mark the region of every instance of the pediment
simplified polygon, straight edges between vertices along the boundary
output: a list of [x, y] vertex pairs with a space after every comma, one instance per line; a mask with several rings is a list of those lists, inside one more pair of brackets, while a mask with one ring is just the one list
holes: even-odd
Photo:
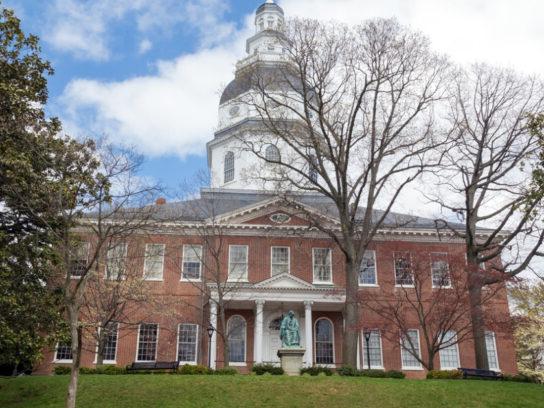
[[313, 285], [299, 278], [293, 276], [287, 273], [283, 273], [272, 277], [258, 283], [253, 286], [256, 288], [268, 288], [272, 289], [276, 288], [295, 289], [312, 289]]

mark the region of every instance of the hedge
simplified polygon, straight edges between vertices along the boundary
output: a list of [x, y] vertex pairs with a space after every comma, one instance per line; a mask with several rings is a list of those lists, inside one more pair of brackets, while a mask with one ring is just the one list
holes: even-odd
[[463, 375], [462, 371], [458, 370], [432, 370], [427, 373], [426, 378], [429, 379], [463, 379]]
[[352, 367], [348, 366], [344, 366], [338, 369], [337, 368], [337, 373], [342, 376], [368, 377], [379, 378], [394, 378], [401, 379], [405, 378], [405, 374], [403, 372], [394, 370], [384, 371], [386, 370], [368, 369], [358, 370]]
[[282, 367], [275, 366], [271, 364], [255, 364], [252, 369], [252, 371], [256, 373], [256, 375], [262, 375], [266, 373], [270, 373], [272, 375], [283, 375], [284, 371]]
[[316, 376], [322, 373], [326, 375], [326, 376], [330, 376], [334, 373], [333, 372], [330, 368], [326, 367], [318, 366], [313, 366], [311, 367], [303, 368], [299, 371], [301, 375], [308, 374], [311, 376]]

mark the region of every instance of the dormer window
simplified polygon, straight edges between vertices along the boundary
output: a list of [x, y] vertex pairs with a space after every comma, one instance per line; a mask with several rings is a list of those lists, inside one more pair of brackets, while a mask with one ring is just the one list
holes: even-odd
[[232, 151], [228, 151], [225, 156], [224, 163], [224, 183], [226, 183], [230, 182], [234, 180], [234, 154]]

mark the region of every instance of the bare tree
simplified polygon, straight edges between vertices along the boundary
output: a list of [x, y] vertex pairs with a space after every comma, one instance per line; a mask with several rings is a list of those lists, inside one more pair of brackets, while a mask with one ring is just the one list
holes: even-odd
[[[92, 189], [88, 188], [88, 184], [82, 184], [80, 189], [74, 189], [71, 197], [77, 204], [73, 210], [63, 213], [63, 224], [65, 228], [60, 232], [58, 253], [62, 258], [56, 275], [63, 281], [64, 305], [71, 337], [72, 366], [66, 404], [69, 408], [75, 407], [83, 340], [83, 329], [86, 324], [82, 319], [82, 309], [86, 299], [85, 294], [90, 282], [99, 278], [102, 271], [106, 270], [106, 279], [122, 280], [126, 269], [126, 243], [129, 238], [146, 232], [154, 223], [153, 217], [154, 207], [143, 205], [151, 202], [157, 190], [157, 186], [148, 186], [137, 177], [137, 170], [140, 163], [140, 158], [129, 151], [121, 151], [111, 146], [103, 145], [95, 153], [100, 163], [98, 170], [94, 175], [94, 184]], [[83, 240], [89, 240], [87, 263], [73, 262], [81, 259], [81, 249]]]
[[[526, 269], [544, 241], [544, 229], [536, 212], [542, 208], [542, 194], [528, 195], [532, 168], [537, 160], [538, 150], [538, 137], [528, 126], [530, 115], [542, 109], [544, 96], [542, 84], [538, 79], [519, 76], [513, 72], [482, 65], [474, 65], [469, 71], [460, 72], [453, 84], [454, 88], [452, 101], [449, 113], [449, 128], [456, 137], [454, 143], [448, 148], [441, 171], [436, 173], [440, 176], [438, 193], [428, 195], [444, 209], [451, 211], [456, 217], [438, 220], [438, 228], [464, 240], [466, 244], [467, 271], [469, 278], [469, 295], [477, 368], [488, 369], [485, 341], [484, 315], [482, 306], [482, 290], [484, 286], [507, 280]], [[456, 218], [464, 223], [465, 229], [452, 228], [451, 218]], [[492, 268], [485, 268], [489, 261], [500, 259], [502, 255], [504, 263], [494, 262]]]
[[[397, 284], [394, 290], [374, 292], [361, 296], [361, 305], [381, 320], [384, 336], [394, 342], [398, 342], [401, 336], [403, 348], [428, 370], [434, 370], [436, 357], [441, 350], [454, 346], [472, 338], [472, 326], [470, 318], [470, 303], [467, 298], [469, 294], [465, 270], [466, 266], [462, 254], [451, 254], [439, 253], [395, 251], [395, 264], [396, 278], [405, 283], [399, 286], [397, 282], [389, 282], [390, 285]], [[487, 291], [482, 300], [482, 307], [488, 307], [498, 289]], [[488, 325], [495, 325], [503, 323], [498, 315], [494, 319], [489, 316]], [[419, 341], [415, 341], [410, 333], [414, 328], [419, 330]], [[420, 350], [420, 344], [424, 351]]]
[[[311, 20], [294, 20], [288, 24], [277, 45], [285, 49], [285, 57], [271, 70], [268, 65], [257, 62], [246, 70], [254, 90], [241, 98], [241, 102], [248, 105], [260, 124], [256, 126], [258, 137], [240, 137], [241, 146], [263, 160], [264, 165], [252, 176], [262, 181], [265, 188], [273, 188], [289, 203], [297, 207], [296, 196], [292, 192], [314, 192], [330, 198], [332, 209], [331, 214], [338, 222], [324, 221], [323, 215], [306, 210], [305, 215], [317, 229], [327, 234], [339, 247], [345, 257], [346, 271], [346, 300], [344, 311], [343, 362], [348, 365], [356, 366], [359, 316], [358, 299], [358, 270], [364, 251], [391, 214], [391, 210], [404, 189], [440, 158], [436, 148], [443, 143], [441, 132], [435, 132], [433, 108], [444, 96], [444, 84], [449, 68], [448, 60], [431, 51], [426, 38], [401, 26], [393, 20], [375, 20], [353, 27], [336, 24], [325, 24]], [[268, 147], [272, 145], [280, 149], [275, 155]]]

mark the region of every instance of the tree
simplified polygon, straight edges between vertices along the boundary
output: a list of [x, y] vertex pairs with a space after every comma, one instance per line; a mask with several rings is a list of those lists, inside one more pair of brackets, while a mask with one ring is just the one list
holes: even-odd
[[43, 346], [52, 340], [62, 320], [58, 308], [61, 298], [57, 287], [44, 285], [51, 277], [51, 272], [60, 261], [54, 249], [58, 237], [57, 233], [62, 227], [61, 212], [74, 207], [75, 203], [65, 198], [77, 186], [87, 181], [81, 171], [94, 166], [95, 162], [85, 155], [90, 146], [58, 135], [61, 129], [58, 119], [47, 119], [43, 109], [47, 101], [47, 76], [53, 73], [51, 65], [41, 58], [38, 37], [26, 34], [20, 29], [20, 21], [11, 10], [4, 8], [0, 5], [0, 249], [0, 362], [14, 365], [16, 372], [18, 364], [23, 363], [28, 367], [40, 357]]
[[514, 305], [514, 324], [515, 328], [514, 332], [516, 343], [519, 370], [544, 371], [544, 282], [540, 281], [532, 285], [524, 282], [519, 283], [510, 289], [510, 295]]
[[[449, 65], [445, 58], [431, 51], [426, 38], [403, 27], [393, 20], [375, 20], [353, 27], [336, 24], [325, 24], [311, 20], [294, 20], [288, 24], [278, 40], [286, 55], [273, 71], [258, 62], [247, 69], [248, 80], [252, 83], [253, 91], [242, 97], [242, 102], [250, 106], [260, 124], [255, 127], [262, 137], [240, 137], [241, 148], [249, 150], [263, 160], [264, 165], [252, 177], [262, 180], [265, 187], [276, 189], [286, 202], [303, 211], [296, 201], [296, 193], [313, 192], [330, 198], [331, 208], [329, 215], [339, 220], [333, 227], [323, 222], [324, 215], [305, 210], [305, 215], [314, 227], [328, 235], [340, 248], [345, 258], [346, 296], [344, 311], [345, 324], [342, 348], [344, 364], [356, 366], [359, 318], [358, 279], [359, 268], [364, 252], [376, 234], [386, 223], [400, 225], [407, 220], [391, 221], [391, 210], [406, 187], [440, 159], [437, 149], [445, 141], [435, 129], [433, 107], [446, 96], [444, 92]], [[266, 155], [267, 148], [270, 144], [282, 149], [281, 154]]]
[[[403, 271], [401, 277], [407, 284], [394, 289], [368, 293], [361, 297], [361, 304], [375, 316], [379, 317], [383, 335], [392, 342], [398, 342], [400, 336], [407, 351], [428, 370], [435, 370], [435, 360], [441, 350], [452, 347], [472, 338], [472, 327], [470, 317], [470, 305], [463, 253], [449, 254], [422, 252], [413, 253], [399, 250], [395, 252], [395, 272]], [[489, 306], [496, 292], [492, 290], [487, 292], [482, 300], [482, 307]], [[415, 328], [419, 329], [419, 342], [415, 341], [409, 332]], [[493, 320], [488, 320], [488, 324], [499, 324], [503, 323], [498, 316]], [[385, 282], [385, 284], [393, 286], [396, 282]], [[373, 327], [365, 327], [367, 331]], [[369, 320], [371, 315], [364, 320]]]
[[[452, 134], [456, 135], [455, 140], [446, 152], [442, 168], [436, 173], [440, 178], [435, 194], [429, 194], [432, 200], [453, 214], [465, 224], [464, 230], [452, 227], [451, 218], [446, 217], [437, 221], [438, 228], [453, 234], [465, 242], [475, 351], [477, 368], [488, 368], [485, 340], [485, 325], [482, 304], [482, 288], [488, 285], [508, 280], [525, 269], [536, 255], [544, 239], [544, 232], [539, 217], [534, 215], [542, 206], [542, 194], [527, 194], [531, 178], [529, 173], [537, 160], [538, 150], [538, 138], [529, 125], [530, 115], [542, 110], [544, 93], [541, 82], [533, 78], [522, 77], [511, 71], [499, 69], [484, 65], [475, 65], [468, 71], [459, 73], [453, 83], [453, 98], [449, 114], [449, 127]], [[488, 268], [488, 262], [502, 258], [505, 263], [495, 262]]]

